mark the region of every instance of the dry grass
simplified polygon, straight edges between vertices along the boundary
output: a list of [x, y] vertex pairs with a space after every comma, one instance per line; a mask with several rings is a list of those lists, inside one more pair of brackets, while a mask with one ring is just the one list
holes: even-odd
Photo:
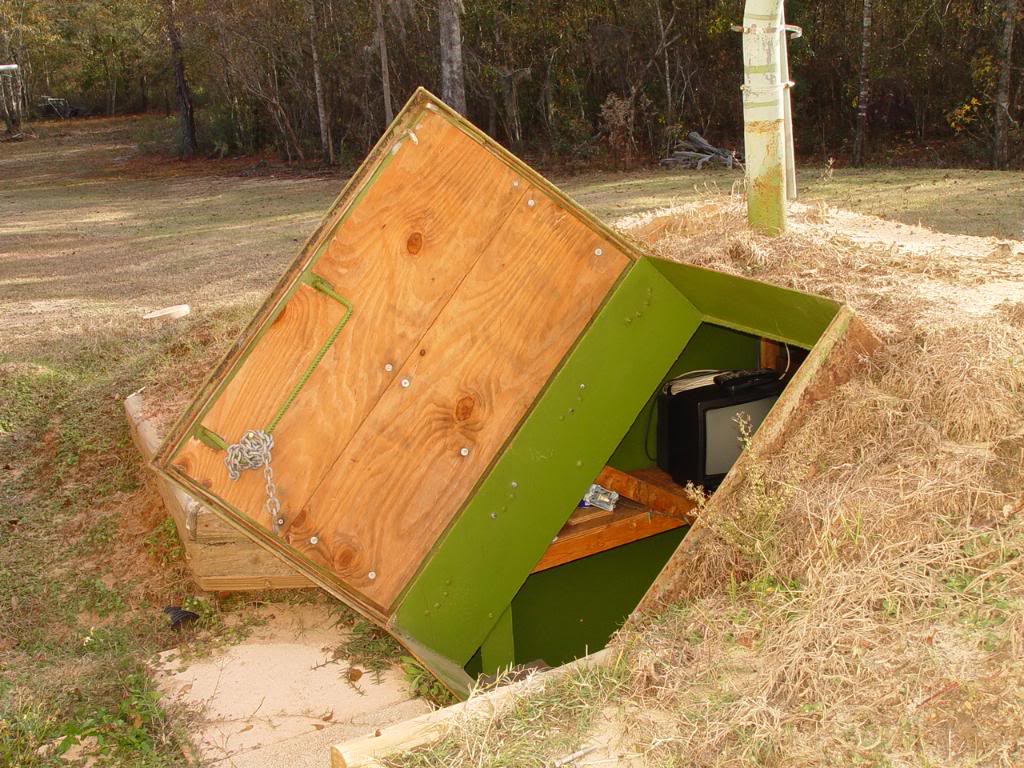
[[1024, 758], [1024, 611], [1024, 515], [1020, 506], [1024, 462], [1024, 340], [1020, 305], [986, 289], [1010, 278], [1024, 299], [1024, 281], [1013, 258], [1020, 245], [968, 239], [939, 253], [922, 252], [920, 245], [854, 243], [828, 210], [802, 209], [790, 235], [773, 241], [744, 231], [736, 201], [693, 207], [669, 226], [645, 225], [663, 254], [828, 294], [852, 303], [888, 344], [869, 369], [816, 407], [778, 455], [759, 457], [735, 503], [706, 521], [711, 533], [680, 580], [688, 585], [688, 599], [630, 628], [622, 637], [635, 673], [619, 724], [652, 765], [1019, 765]]

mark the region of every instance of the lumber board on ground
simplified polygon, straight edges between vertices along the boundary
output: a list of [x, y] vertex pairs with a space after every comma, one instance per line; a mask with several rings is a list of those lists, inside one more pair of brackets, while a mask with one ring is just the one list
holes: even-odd
[[[161, 476], [155, 476], [153, 480], [167, 512], [173, 520], [185, 554], [186, 561], [198, 586], [205, 591], [249, 591], [267, 589], [312, 587], [310, 580], [298, 573], [229, 526], [178, 487]], [[150, 461], [160, 445], [160, 437], [152, 422], [145, 417], [144, 400], [138, 392], [125, 399], [124, 406], [134, 443], [145, 461]]]
[[[502, 225], [400, 372], [407, 387], [395, 381], [384, 393], [299, 516], [302, 533], [293, 545], [324, 565], [385, 610], [393, 604], [556, 369], [630, 260], [612, 244], [567, 212], [539, 188], [531, 187]], [[308, 546], [305, 537], [317, 536], [317, 546]]]
[[536, 673], [524, 679], [472, 697], [466, 701], [384, 728], [370, 735], [331, 746], [331, 768], [383, 768], [383, 759], [433, 744], [446, 736], [453, 721], [460, 718], [491, 717], [499, 715], [520, 699], [568, 676], [586, 669], [610, 664], [614, 657], [611, 649], [605, 649], [556, 668]]
[[[412, 128], [417, 139], [406, 138], [387, 159], [387, 171], [377, 178], [351, 212], [328, 237], [312, 270], [355, 306], [352, 315], [275, 430], [274, 470], [285, 523], [283, 534], [288, 541], [300, 546], [309, 540], [309, 527], [297, 515], [387, 387], [394, 385], [419, 342], [525, 191], [510, 167], [496, 161], [482, 146], [436, 113], [426, 110]], [[346, 310], [330, 296], [301, 283], [266, 329], [249, 346], [246, 356], [201, 419], [202, 425], [232, 444], [248, 429], [264, 429]], [[264, 482], [260, 472], [244, 472], [237, 482], [227, 479], [222, 453], [193, 438], [174, 457], [175, 466], [259, 524], [269, 528], [271, 521], [263, 514]]]

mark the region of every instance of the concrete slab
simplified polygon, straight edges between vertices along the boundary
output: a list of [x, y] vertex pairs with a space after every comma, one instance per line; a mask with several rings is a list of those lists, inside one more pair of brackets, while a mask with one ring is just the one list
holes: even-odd
[[210, 656], [184, 663], [177, 648], [161, 653], [154, 676], [166, 702], [183, 705], [200, 713], [193, 739], [204, 765], [243, 768], [302, 768], [329, 765], [329, 744], [374, 732], [376, 728], [430, 711], [427, 703], [411, 697], [398, 670], [387, 671], [377, 683], [372, 674], [365, 674], [355, 683], [348, 682], [346, 662], [331, 663], [332, 652], [344, 639], [344, 630], [335, 626], [336, 617], [327, 605], [276, 605], [266, 608], [266, 622], [241, 643], [217, 651]]

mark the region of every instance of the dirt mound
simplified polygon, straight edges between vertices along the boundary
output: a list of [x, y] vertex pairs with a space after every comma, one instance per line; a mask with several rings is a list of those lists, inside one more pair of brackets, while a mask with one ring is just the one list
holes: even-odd
[[778, 455], [757, 457], [737, 501], [704, 523], [711, 529], [681, 575], [688, 598], [629, 628], [620, 641], [628, 651], [628, 691], [619, 729], [632, 736], [634, 749], [654, 762], [685, 758], [689, 765], [961, 764], [1008, 765], [1024, 761], [1024, 664], [1019, 660], [1024, 633], [1024, 525], [1021, 490], [1024, 485], [1024, 243], [962, 236], [946, 236], [843, 211], [796, 206], [790, 233], [772, 240], [747, 231], [741, 200], [717, 198], [625, 222], [627, 232], [669, 257], [833, 296], [851, 304], [885, 341], [888, 348], [860, 375], [814, 409]]

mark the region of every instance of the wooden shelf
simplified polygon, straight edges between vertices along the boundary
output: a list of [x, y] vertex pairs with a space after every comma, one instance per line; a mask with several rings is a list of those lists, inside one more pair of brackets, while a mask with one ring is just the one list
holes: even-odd
[[596, 480], [597, 483], [620, 494], [620, 500], [614, 511], [610, 512], [592, 507], [577, 508], [556, 537], [532, 572], [535, 573], [692, 523], [695, 503], [686, 497], [684, 490], [673, 482], [667, 474], [656, 468], [639, 470], [627, 473], [606, 466]]

